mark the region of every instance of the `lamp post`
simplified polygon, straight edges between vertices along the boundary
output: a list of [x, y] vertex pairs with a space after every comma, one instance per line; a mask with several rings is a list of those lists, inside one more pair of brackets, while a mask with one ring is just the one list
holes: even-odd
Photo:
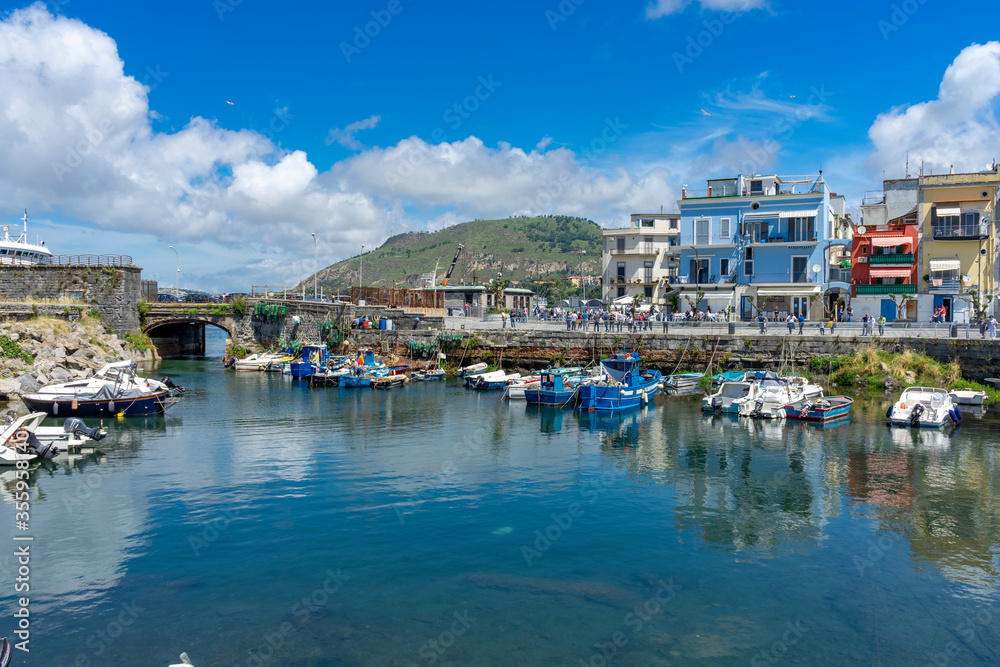
[[318, 262], [318, 256], [317, 252], [318, 244], [318, 240], [315, 233], [311, 233], [314, 240], [314, 289], [313, 296], [315, 300], [317, 297], [317, 284]]
[[361, 253], [359, 257], [359, 300], [361, 296], [361, 291], [363, 288], [363, 262], [364, 244], [362, 244], [361, 249]]
[[585, 277], [583, 273], [584, 255], [586, 254], [586, 249], [580, 251], [581, 256], [580, 267], [580, 277], [581, 283], [583, 290], [584, 303], [586, 303], [586, 282]]
[[169, 248], [175, 252], [176, 264], [175, 287], [175, 296], [179, 296], [179, 254], [175, 247], [170, 244]]

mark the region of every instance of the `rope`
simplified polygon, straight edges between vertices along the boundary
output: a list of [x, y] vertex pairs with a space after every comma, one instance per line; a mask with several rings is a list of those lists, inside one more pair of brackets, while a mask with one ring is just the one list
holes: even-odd
[[689, 337], [688, 344], [684, 346], [684, 348], [673, 371], [669, 374], [671, 375], [675, 374], [679, 366], [685, 355], [687, 350], [690, 346], [690, 344], [693, 339], [693, 335]]

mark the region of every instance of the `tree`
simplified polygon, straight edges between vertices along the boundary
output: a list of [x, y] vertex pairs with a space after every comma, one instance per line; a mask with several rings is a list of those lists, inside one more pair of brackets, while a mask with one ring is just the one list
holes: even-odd
[[508, 289], [510, 285], [510, 279], [495, 278], [486, 285], [488, 291], [494, 296], [495, 308], [500, 309], [504, 309], [504, 296], [506, 289]]
[[705, 290], [698, 289], [694, 294], [694, 298], [685, 293], [684, 296], [685, 299], [688, 303], [690, 311], [691, 310], [697, 313], [698, 307], [705, 295]]
[[895, 294], [891, 295], [893, 301], [894, 301], [896, 309], [896, 319], [906, 319], [906, 310], [909, 302], [916, 300], [916, 295], [906, 293], [904, 294]]
[[974, 310], [975, 315], [975, 319], [980, 320], [985, 318], [992, 303], [997, 294], [997, 290], [983, 290], [971, 289], [965, 294], [959, 295], [958, 298], [970, 304]]

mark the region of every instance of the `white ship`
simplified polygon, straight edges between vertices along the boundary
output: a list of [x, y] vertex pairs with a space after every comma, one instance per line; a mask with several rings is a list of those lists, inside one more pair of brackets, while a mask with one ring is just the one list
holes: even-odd
[[0, 264], [29, 264], [48, 263], [53, 255], [45, 245], [43, 241], [36, 243], [29, 243], [27, 235], [27, 212], [25, 211], [22, 222], [20, 235], [16, 236], [10, 235], [10, 228], [19, 225], [0, 225], [3, 232], [3, 237], [0, 241]]

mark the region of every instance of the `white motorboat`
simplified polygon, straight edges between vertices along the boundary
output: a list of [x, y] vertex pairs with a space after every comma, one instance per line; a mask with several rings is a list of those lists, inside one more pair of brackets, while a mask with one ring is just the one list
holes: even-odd
[[456, 374], [461, 377], [481, 373], [487, 369], [488, 365], [484, 362], [481, 362], [459, 369]]
[[[6, 423], [3, 430], [0, 434], [0, 465], [7, 466], [15, 465], [19, 462], [29, 462], [38, 459], [40, 455], [37, 438], [33, 437], [25, 425], [28, 422], [38, 423], [47, 415], [44, 413], [32, 413], [13, 420]], [[45, 446], [44, 451], [48, 454], [47, 458], [53, 458], [58, 452], [58, 448]]]
[[968, 389], [953, 389], [949, 391], [949, 395], [953, 403], [963, 405], [983, 405], [988, 395], [983, 391], [979, 391]]
[[243, 359], [239, 359], [235, 362], [234, 367], [236, 371], [248, 372], [253, 371], [264, 371], [273, 365], [280, 367], [284, 360], [284, 356], [272, 353], [263, 352], [250, 355]]
[[704, 376], [704, 373], [685, 373], [670, 375], [663, 381], [661, 389], [681, 389], [690, 388], [696, 386]]
[[715, 393], [703, 398], [702, 407], [703, 411], [729, 413], [739, 413], [739, 404], [735, 401], [747, 398], [756, 387], [755, 383], [743, 381], [728, 381], [721, 384]]
[[511, 400], [522, 400], [526, 397], [524, 393], [526, 389], [537, 388], [538, 384], [541, 380], [541, 375], [535, 374], [519, 380], [510, 384], [505, 388], [504, 397]]
[[[761, 379], [757, 379], [753, 381], [754, 386], [746, 397], [734, 399], [733, 404], [739, 406], [738, 411], [741, 416], [770, 419], [782, 419], [786, 416], [785, 405], [803, 400], [806, 396], [802, 385], [777, 376], [772, 373]], [[822, 392], [820, 387], [820, 397]]]
[[887, 410], [887, 416], [894, 426], [941, 428], [951, 423], [958, 424], [961, 420], [961, 412], [954, 404], [947, 390], [942, 388], [922, 387], [908, 387], [901, 395], [899, 400]]

